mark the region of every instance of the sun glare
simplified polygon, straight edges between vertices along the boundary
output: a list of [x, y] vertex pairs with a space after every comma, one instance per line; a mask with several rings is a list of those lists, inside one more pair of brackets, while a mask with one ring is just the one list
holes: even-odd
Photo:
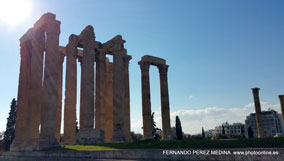
[[0, 20], [3, 22], [1, 23], [5, 23], [9, 25], [14, 25], [19, 23], [22, 22], [27, 19], [30, 14], [31, 8], [31, 1], [29, 0], [0, 0]]

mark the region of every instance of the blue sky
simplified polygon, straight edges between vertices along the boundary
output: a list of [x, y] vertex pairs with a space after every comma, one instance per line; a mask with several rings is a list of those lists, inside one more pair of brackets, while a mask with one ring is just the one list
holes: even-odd
[[[70, 34], [78, 34], [88, 25], [94, 26], [97, 41], [105, 42], [120, 33], [126, 41], [125, 47], [133, 58], [130, 63], [131, 116], [132, 130], [141, 132], [142, 107], [141, 98], [141, 72], [137, 63], [143, 55], [151, 55], [164, 58], [170, 66], [168, 74], [171, 115], [173, 127], [175, 115], [180, 115], [183, 129], [187, 133], [198, 133], [203, 125], [207, 130], [225, 121], [234, 122], [244, 122], [245, 116], [253, 111], [251, 87], [261, 87], [260, 96], [264, 110], [271, 107], [279, 111], [279, 104], [278, 95], [284, 93], [284, 1], [278, 0], [271, 1], [265, 0], [186, 0], [119, 0], [84, 0], [80, 1], [74, 0], [43, 0], [37, 1], [31, 0], [32, 4], [30, 17], [24, 21], [12, 27], [0, 21], [0, 51], [2, 60], [0, 64], [0, 131], [4, 131], [11, 101], [17, 94], [20, 56], [19, 51], [19, 39], [34, 23], [43, 13], [51, 12], [56, 14], [61, 23], [60, 45], [65, 46]], [[157, 121], [160, 126], [160, 95], [158, 70], [152, 66], [150, 72], [152, 111], [156, 112]]]

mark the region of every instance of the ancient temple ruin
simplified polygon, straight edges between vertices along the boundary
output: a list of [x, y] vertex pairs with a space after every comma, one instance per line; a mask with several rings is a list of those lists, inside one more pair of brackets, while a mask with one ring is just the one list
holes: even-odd
[[142, 84], [142, 106], [143, 112], [142, 110], [143, 118], [143, 133], [145, 138], [149, 138], [149, 139], [153, 138], [152, 131], [151, 109], [150, 88], [149, 71], [150, 65], [154, 65], [154, 66], [158, 67], [160, 76], [160, 82], [161, 104], [162, 124], [163, 138], [166, 140], [170, 132], [170, 117], [169, 104], [168, 83], [167, 77], [168, 67], [169, 67], [164, 59], [159, 58], [152, 56], [147, 55], [142, 57], [141, 61], [138, 62], [139, 66], [140, 65], [142, 77], [141, 76]]
[[[129, 62], [132, 58], [124, 47], [125, 40], [119, 35], [104, 43], [97, 41], [95, 35], [94, 30], [92, 26], [87, 26], [79, 35], [71, 34], [67, 46], [59, 46], [60, 24], [55, 15], [51, 13], [45, 13], [20, 40], [20, 51], [21, 57], [20, 72], [18, 92], [18, 107], [16, 125], [15, 138], [10, 150], [17, 151], [26, 151], [39, 150], [59, 146], [61, 136], [60, 136], [62, 108], [62, 91], [65, 88], [64, 113], [64, 122], [62, 144], [92, 144], [113, 141], [130, 141], [130, 101], [129, 78]], [[170, 120], [167, 75], [167, 70], [168, 66], [163, 59], [149, 56], [144, 56], [139, 63], [142, 71], [143, 122], [145, 138], [151, 138], [151, 120], [150, 97], [149, 74], [149, 65], [156, 65], [160, 70], [161, 88], [162, 122], [164, 136], [168, 136], [170, 129]], [[79, 133], [76, 134], [76, 102], [78, 93], [80, 93], [80, 104]], [[77, 64], [81, 70], [81, 77], [80, 92], [77, 91]], [[65, 59], [66, 67], [65, 87], [62, 86], [63, 82], [63, 63]], [[108, 54], [114, 57], [111, 63], [106, 56]]]

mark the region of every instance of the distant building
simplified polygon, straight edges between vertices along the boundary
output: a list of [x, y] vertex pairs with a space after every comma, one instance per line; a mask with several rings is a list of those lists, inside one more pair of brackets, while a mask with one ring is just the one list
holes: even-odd
[[4, 132], [0, 132], [0, 140], [3, 140], [4, 138]]
[[176, 128], [175, 127], [171, 127], [171, 130], [168, 136], [170, 139], [176, 139], [177, 138], [176, 133]]
[[230, 124], [227, 122], [223, 123], [222, 125], [218, 126], [215, 127], [214, 132], [215, 136], [217, 134], [223, 134], [223, 128], [224, 126], [225, 135], [244, 135], [245, 131], [244, 130], [244, 124], [240, 123], [236, 123]]
[[216, 130], [213, 129], [209, 129], [211, 130], [208, 130], [204, 132], [205, 134], [205, 138], [212, 137], [214, 135], [214, 131]]
[[[278, 114], [278, 112], [270, 109], [271, 110], [261, 112], [261, 118], [263, 126], [264, 132], [265, 137], [272, 137], [276, 135], [277, 134], [284, 134], [282, 119], [282, 118], [281, 114]], [[248, 137], [248, 129], [250, 126], [253, 132], [253, 137], [257, 137], [258, 135], [256, 123], [256, 117], [255, 113], [251, 113], [250, 115], [246, 117], [245, 124], [245, 135], [247, 139]]]

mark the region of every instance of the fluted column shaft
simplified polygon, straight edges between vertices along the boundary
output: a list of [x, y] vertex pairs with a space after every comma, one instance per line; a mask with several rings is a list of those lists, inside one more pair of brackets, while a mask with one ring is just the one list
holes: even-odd
[[56, 137], [58, 141], [59, 142], [60, 142], [61, 134], [60, 135], [61, 127], [61, 123], [62, 107], [62, 86], [63, 72], [63, 68], [64, 56], [62, 55], [60, 55], [59, 62], [59, 71], [58, 69], [59, 74], [58, 89], [58, 101], [57, 105], [56, 122]]
[[150, 90], [150, 86], [149, 71], [150, 63], [144, 62], [139, 62], [139, 64], [141, 69], [142, 79], [141, 77], [142, 84], [141, 89], [142, 87], [142, 107], [143, 125], [143, 134], [145, 139], [149, 139], [153, 138], [152, 133], [152, 128], [151, 111], [151, 107]]
[[161, 105], [162, 119], [163, 137], [165, 139], [167, 139], [167, 137], [170, 133], [170, 111], [169, 102], [168, 85], [168, 80], [167, 75], [168, 69], [168, 65], [162, 65], [158, 67], [159, 69], [160, 79], [160, 83], [161, 101]]
[[130, 98], [129, 81], [129, 62], [132, 58], [131, 56], [127, 55], [125, 55], [124, 58], [124, 69], [125, 77], [124, 85], [125, 91], [125, 97], [124, 104], [125, 102], [124, 109], [124, 133], [127, 141], [130, 141], [131, 139], [130, 130], [131, 132], [130, 117]]
[[94, 66], [95, 52], [94, 47], [95, 41], [94, 34], [91, 28], [91, 26], [83, 31], [80, 36], [82, 37], [83, 51], [83, 55], [81, 65], [81, 99], [80, 106], [81, 104], [80, 111], [80, 130], [89, 129], [93, 129], [94, 127]]
[[58, 141], [56, 138], [56, 118], [58, 99], [58, 94], [59, 70], [58, 72], [59, 66], [59, 43], [60, 25], [60, 21], [54, 20], [47, 23], [46, 28], [46, 48], [45, 65], [44, 80], [43, 91], [42, 114], [43, 118], [42, 118], [40, 138], [39, 141], [39, 148], [44, 149], [54, 147], [59, 145]]
[[40, 30], [36, 30], [34, 29], [32, 33], [32, 35], [30, 41], [31, 59], [29, 72], [30, 75], [28, 99], [27, 118], [27, 126], [25, 136], [26, 136], [24, 146], [23, 144], [23, 149], [26, 150], [34, 150], [38, 148], [39, 131], [39, 127], [41, 120], [42, 98], [42, 90], [43, 68], [43, 63], [44, 41], [44, 32]]
[[106, 85], [105, 92], [106, 90], [105, 102], [106, 120], [106, 126], [107, 128], [105, 130], [105, 139], [107, 142], [111, 141], [113, 133], [113, 128], [114, 124], [113, 119], [114, 116], [112, 115], [114, 114], [113, 111], [113, 64], [107, 61], [106, 64]]
[[125, 81], [124, 76], [123, 64], [123, 54], [119, 51], [115, 51], [113, 55], [113, 81], [113, 105], [114, 111], [113, 109], [114, 115], [113, 113], [114, 121], [114, 130], [113, 134], [112, 141], [125, 141], [124, 130], [124, 121], [123, 117], [124, 111], [124, 100], [125, 94], [124, 96], [125, 90], [123, 87]]
[[256, 118], [256, 122], [258, 133], [258, 138], [262, 138], [264, 137], [264, 133], [262, 121], [261, 116], [261, 107], [259, 97], [259, 88], [252, 88], [253, 95], [254, 99], [255, 109]]
[[64, 117], [64, 127], [63, 144], [68, 144], [70, 145], [75, 144], [76, 140], [76, 114], [77, 84], [77, 64], [76, 60], [77, 56], [77, 51], [76, 44], [78, 37], [74, 36], [76, 35], [71, 35], [69, 38], [69, 42], [66, 48], [67, 61], [66, 66], [66, 75], [65, 92], [65, 96]]
[[21, 147], [25, 140], [25, 135], [22, 133], [26, 130], [27, 126], [27, 115], [28, 97], [27, 93], [29, 93], [29, 82], [30, 72], [29, 74], [30, 68], [30, 51], [27, 42], [21, 42], [21, 50], [20, 48], [21, 56], [20, 70], [19, 83], [18, 89], [17, 108], [17, 115], [15, 131], [15, 137], [10, 149], [12, 151], [19, 151]]
[[106, 84], [105, 86], [106, 76], [106, 65], [105, 61], [106, 57], [105, 53], [101, 52], [98, 52], [96, 56], [96, 90], [95, 109], [95, 128], [98, 129], [105, 131], [106, 126], [105, 121], [105, 98]]

